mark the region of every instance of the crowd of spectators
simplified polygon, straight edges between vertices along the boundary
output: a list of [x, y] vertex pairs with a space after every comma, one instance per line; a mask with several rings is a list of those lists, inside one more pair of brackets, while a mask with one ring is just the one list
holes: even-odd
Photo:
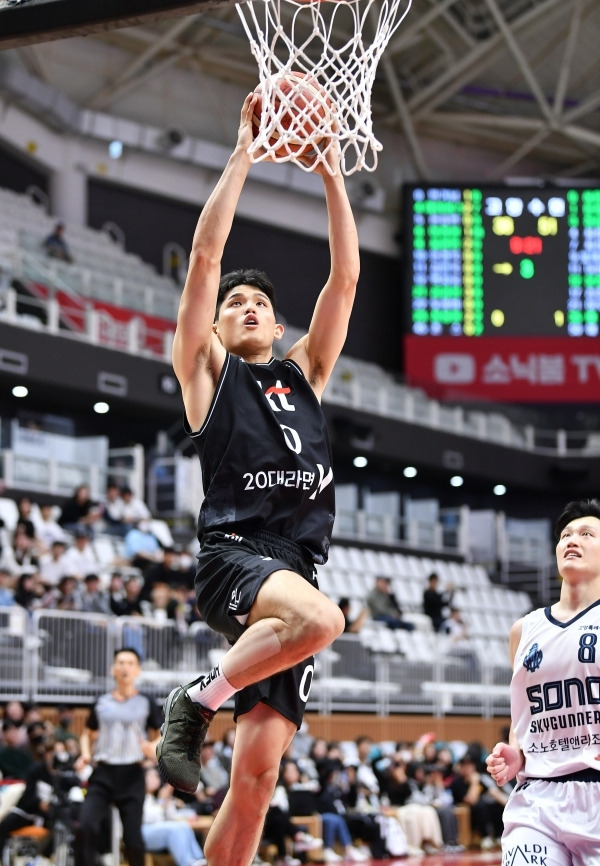
[[[378, 743], [365, 733], [352, 741], [332, 742], [310, 735], [305, 722], [282, 759], [280, 776], [266, 820], [262, 843], [254, 863], [260, 865], [268, 845], [275, 846], [277, 866], [299, 866], [309, 850], [325, 863], [356, 862], [400, 856], [461, 852], [455, 806], [467, 807], [471, 826], [471, 847], [487, 850], [498, 847], [502, 828], [502, 812], [510, 789], [499, 789], [485, 769], [486, 751], [479, 742], [439, 742], [433, 733], [426, 733], [416, 742]], [[76, 804], [81, 801], [86, 783], [85, 777], [72, 778], [80, 752], [79, 738], [73, 729], [73, 711], [68, 705], [59, 707], [56, 725], [43, 720], [38, 708], [11, 701], [3, 707], [0, 744], [0, 851], [11, 829], [20, 825], [23, 810], [51, 827], [54, 812], [49, 807], [57, 798], [57, 778], [69, 772], [72, 786], [81, 788], [82, 794], [70, 798]], [[153, 760], [145, 760], [147, 791], [142, 832], [148, 850], [170, 850], [178, 866], [202, 863], [203, 832], [197, 817], [216, 814], [228, 788], [235, 728], [229, 728], [217, 743], [209, 738], [203, 746], [201, 780], [195, 795], [182, 795], [164, 783]], [[308, 833], [310, 818], [319, 816], [321, 837]], [[38, 783], [43, 776], [46, 784], [32, 789], [32, 779]]]
[[[198, 618], [193, 588], [194, 560], [186, 551], [160, 541], [152, 530], [152, 517], [148, 506], [127, 487], [110, 482], [101, 501], [94, 501], [86, 484], [79, 485], [70, 497], [61, 503], [36, 505], [27, 495], [18, 499], [16, 523], [11, 528], [0, 520], [0, 607], [19, 605], [31, 613], [38, 609], [49, 609], [88, 612], [119, 616], [152, 616], [176, 620], [180, 624], [190, 623]], [[109, 548], [115, 555], [107, 561], [105, 545], [100, 555], [97, 540], [103, 536], [113, 538]]]
[[[455, 587], [450, 583], [441, 590], [439, 576], [435, 573], [431, 573], [428, 578], [427, 585], [423, 592], [421, 613], [426, 617], [432, 631], [447, 638], [448, 647], [454, 655], [463, 655], [469, 664], [475, 664], [470, 639], [469, 630], [460, 610], [454, 603]], [[392, 578], [387, 575], [377, 575], [372, 587], [354, 616], [352, 599], [345, 597], [339, 598], [339, 606], [344, 616], [346, 633], [359, 633], [368, 621], [380, 623], [393, 630], [401, 629], [411, 632], [417, 627], [409, 614], [404, 614], [400, 602], [392, 588]]]
[[[71, 846], [89, 775], [78, 771], [81, 755], [81, 743], [73, 728], [73, 712], [68, 706], [59, 706], [57, 725], [43, 720], [36, 706], [24, 707], [19, 701], [12, 701], [4, 706], [0, 739], [0, 853], [14, 830], [33, 824], [45, 827], [49, 833], [40, 842], [40, 857], [34, 861], [50, 865], [59, 839], [59, 821], [66, 830], [66, 836]], [[170, 852], [177, 866], [203, 866], [206, 862], [202, 853], [202, 835], [194, 830], [191, 820], [198, 814], [195, 810], [178, 799], [170, 786], [163, 784], [156, 764], [149, 759], [145, 763], [146, 796], [141, 829], [146, 851]], [[110, 818], [100, 834], [98, 855], [101, 863], [112, 864]]]
[[[11, 531], [0, 522], [0, 606], [18, 604], [30, 611], [46, 608], [129, 616], [133, 615], [163, 617], [189, 624], [198, 618], [193, 588], [194, 560], [187, 552], [161, 542], [153, 532], [151, 513], [146, 503], [129, 488], [110, 481], [100, 502], [92, 500], [88, 485], [82, 484], [62, 503], [35, 505], [26, 495], [17, 502], [18, 519]], [[441, 589], [438, 574], [432, 573], [423, 592], [422, 613], [430, 620], [433, 632], [446, 636], [450, 651], [476, 669], [478, 660], [472, 650], [467, 626], [454, 602], [454, 587], [450, 583]], [[393, 580], [387, 575], [377, 575], [359, 610], [351, 615], [359, 600], [346, 598], [338, 600], [346, 621], [346, 632], [359, 633], [367, 621], [378, 622], [393, 630], [400, 629], [410, 632], [416, 627], [410, 613], [406, 614], [392, 588]], [[112, 538], [119, 553], [109, 565], [98, 556], [95, 540], [99, 535]]]

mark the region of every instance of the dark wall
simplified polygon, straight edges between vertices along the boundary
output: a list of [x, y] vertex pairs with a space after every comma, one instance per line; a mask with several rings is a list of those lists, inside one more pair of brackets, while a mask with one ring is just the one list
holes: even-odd
[[22, 154], [15, 154], [10, 150], [4, 147], [0, 149], [0, 186], [23, 194], [30, 185], [37, 186], [48, 194], [48, 176], [29, 162]]
[[[307, 329], [318, 292], [329, 273], [329, 254], [327, 242], [238, 217], [234, 223], [223, 261], [224, 271], [239, 267], [259, 267], [268, 273], [276, 288], [280, 314], [291, 325]], [[188, 251], [201, 208], [122, 186], [91, 179], [88, 192], [88, 224], [99, 229], [106, 221], [113, 221], [125, 231], [127, 250], [137, 254], [161, 271], [164, 245], [174, 241]], [[398, 259], [366, 252], [361, 254], [361, 274], [355, 307], [344, 352], [349, 355], [377, 363], [390, 370], [401, 370], [401, 338], [402, 326], [399, 300], [401, 289], [400, 263]]]
[[[27, 410], [41, 414], [51, 413], [72, 420], [77, 435], [106, 435], [110, 437], [112, 447], [121, 447], [132, 442], [138, 442], [148, 447], [155, 442], [157, 431], [172, 428], [178, 432], [181, 428], [182, 406], [180, 391], [175, 383], [170, 363], [121, 352], [71, 339], [62, 339], [43, 331], [31, 330], [0, 323], [0, 416], [9, 417], [20, 415]], [[29, 393], [26, 401], [19, 401], [10, 396], [14, 383], [27, 385]], [[111, 407], [106, 416], [93, 413], [93, 403], [104, 399]]]

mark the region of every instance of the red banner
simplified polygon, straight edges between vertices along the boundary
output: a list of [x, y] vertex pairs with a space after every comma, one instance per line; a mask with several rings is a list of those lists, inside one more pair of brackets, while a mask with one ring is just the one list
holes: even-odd
[[[175, 322], [170, 320], [125, 308], [91, 298], [83, 298], [56, 288], [55, 295], [59, 305], [61, 321], [71, 330], [82, 333], [86, 327], [86, 308], [92, 306], [98, 313], [98, 340], [101, 345], [122, 350], [131, 349], [129, 334], [129, 325], [134, 318], [138, 321], [137, 345], [133, 348], [149, 351], [163, 359], [165, 355], [165, 343], [167, 334], [175, 332]], [[45, 284], [29, 282], [26, 287], [35, 297], [47, 300], [52, 292]]]
[[600, 402], [600, 339], [581, 339], [534, 337], [422, 337], [409, 335], [404, 338], [404, 354], [406, 381], [409, 385], [422, 388], [432, 397], [443, 400], [485, 399], [500, 402]]

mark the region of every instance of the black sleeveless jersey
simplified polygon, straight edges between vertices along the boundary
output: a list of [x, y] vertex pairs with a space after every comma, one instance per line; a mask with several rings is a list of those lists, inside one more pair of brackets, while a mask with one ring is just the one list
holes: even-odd
[[185, 417], [184, 426], [200, 457], [205, 497], [201, 506], [198, 524], [199, 537], [210, 531], [234, 531], [241, 536], [265, 529], [305, 547], [315, 562], [326, 562], [334, 519], [335, 505], [331, 450], [325, 419], [319, 402], [299, 367], [294, 362], [272, 359], [267, 363], [248, 363], [228, 352], [207, 418], [199, 432], [192, 432]]

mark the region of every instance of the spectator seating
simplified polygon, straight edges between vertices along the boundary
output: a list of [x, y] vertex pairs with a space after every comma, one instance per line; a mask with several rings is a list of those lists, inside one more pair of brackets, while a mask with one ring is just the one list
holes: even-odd
[[498, 665], [508, 668], [507, 640], [510, 627], [515, 620], [529, 611], [532, 607], [530, 598], [526, 593], [493, 584], [484, 568], [476, 565], [446, 561], [394, 552], [384, 552], [332, 544], [328, 564], [319, 568], [319, 584], [321, 589], [336, 601], [343, 596], [351, 599], [351, 620], [364, 605], [364, 600], [377, 575], [386, 575], [392, 579], [392, 587], [406, 618], [413, 621], [416, 627], [413, 633], [402, 632], [380, 635], [380, 625], [367, 620], [360, 636], [365, 645], [377, 647], [378, 651], [401, 652], [408, 660], [433, 661], [439, 650], [430, 622], [422, 613], [422, 599], [428, 576], [433, 570], [439, 575], [443, 587], [452, 583], [455, 588], [453, 603], [460, 609], [467, 626], [473, 647], [484, 663], [492, 659]]
[[67, 224], [65, 232], [65, 240], [73, 257], [72, 263], [47, 258], [41, 244], [58, 221], [26, 195], [0, 188], [0, 266], [17, 276], [41, 283], [45, 278], [58, 287], [81, 296], [90, 298], [175, 321], [179, 297], [172, 279], [160, 274], [137, 255], [128, 252], [108, 233], [75, 224]]

